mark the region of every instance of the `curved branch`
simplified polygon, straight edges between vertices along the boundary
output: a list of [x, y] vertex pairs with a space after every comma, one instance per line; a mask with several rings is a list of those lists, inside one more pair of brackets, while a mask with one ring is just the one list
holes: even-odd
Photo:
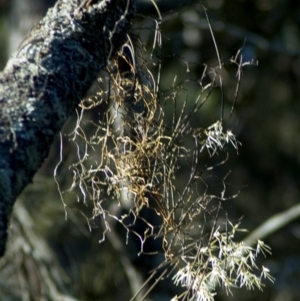
[[85, 94], [101, 70], [105, 68], [109, 59], [113, 57], [125, 41], [130, 22], [134, 14], [134, 0], [85, 0], [80, 4], [78, 0], [58, 0], [54, 8], [50, 9], [44, 19], [33, 28], [16, 53], [9, 61], [6, 67], [0, 76], [0, 219], [0, 257], [4, 254], [7, 232], [8, 219], [17, 196], [30, 181], [47, 156], [52, 142], [66, 121]]
[[269, 236], [280, 229], [287, 225], [300, 216], [300, 204], [297, 204], [287, 210], [280, 213], [274, 215], [267, 220], [262, 224], [255, 230], [250, 233], [243, 241], [246, 245], [252, 245], [258, 241], [256, 240], [261, 240]]

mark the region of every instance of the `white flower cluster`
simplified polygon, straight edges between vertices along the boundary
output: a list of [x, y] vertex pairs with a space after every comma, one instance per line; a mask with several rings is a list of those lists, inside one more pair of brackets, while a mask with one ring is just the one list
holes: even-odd
[[269, 274], [270, 270], [263, 266], [258, 274], [259, 269], [255, 263], [258, 254], [270, 253], [270, 248], [261, 241], [258, 241], [256, 248], [251, 247], [246, 245], [242, 242], [237, 243], [233, 241], [235, 232], [238, 231], [238, 225], [231, 225], [233, 229], [229, 232], [220, 232], [219, 228], [215, 230], [207, 247], [198, 248], [195, 256], [188, 256], [189, 261], [186, 260], [187, 256], [182, 256], [182, 260], [185, 262], [185, 266], [179, 270], [173, 278], [174, 284], [187, 288], [186, 292], [179, 297], [175, 296], [171, 301], [174, 301], [182, 299], [192, 301], [213, 301], [216, 294], [217, 287], [223, 287], [227, 293], [231, 293], [231, 287], [245, 287], [249, 289], [257, 288], [262, 289], [263, 285], [262, 280], [268, 278], [272, 283], [275, 279]]
[[228, 129], [225, 133], [223, 130], [222, 122], [219, 120], [213, 124], [204, 131], [206, 138], [201, 149], [202, 152], [205, 147], [208, 151], [210, 156], [216, 155], [218, 148], [219, 150], [223, 149], [226, 144], [232, 144], [233, 147], [237, 150], [238, 150], [238, 145], [242, 143], [237, 141], [235, 135], [229, 130]]

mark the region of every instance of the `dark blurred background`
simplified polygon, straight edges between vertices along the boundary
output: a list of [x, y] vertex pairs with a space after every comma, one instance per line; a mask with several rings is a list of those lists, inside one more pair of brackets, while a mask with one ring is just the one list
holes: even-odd
[[[300, 7], [298, 1], [286, 0], [240, 0], [176, 1], [156, 1], [164, 16], [162, 31], [166, 41], [162, 51], [198, 64], [217, 65], [217, 57], [211, 34], [203, 9], [202, 3], [207, 9], [221, 59], [228, 62], [240, 48], [244, 61], [258, 61], [258, 65], [244, 68], [238, 97], [233, 115], [228, 121], [233, 131], [242, 145], [237, 156], [230, 163], [231, 174], [229, 182], [241, 192], [239, 197], [225, 205], [231, 220], [242, 219], [242, 227], [252, 231], [275, 214], [282, 212], [299, 203], [300, 199], [300, 137]], [[118, 248], [108, 241], [99, 245], [98, 241], [103, 237], [99, 224], [90, 232], [83, 217], [75, 211], [70, 212], [65, 222], [63, 207], [52, 175], [59, 158], [59, 142], [53, 145], [49, 158], [36, 176], [31, 186], [24, 192], [19, 201], [29, 212], [34, 222], [32, 226], [41, 238], [45, 238], [53, 251], [53, 258], [59, 262], [65, 275], [64, 288], [79, 300], [127, 300], [132, 295]], [[288, 301], [299, 300], [300, 288], [300, 217], [263, 240], [272, 248], [272, 256], [262, 259], [262, 263], [270, 268], [276, 280], [274, 284], [267, 282], [263, 292], [239, 290], [228, 296], [221, 290], [215, 300], [257, 300]], [[9, 56], [14, 51], [33, 23], [41, 18], [54, 1], [15, 0], [11, 1], [0, 0], [0, 65], [3, 69]], [[229, 116], [233, 100], [236, 83], [235, 73], [229, 68], [224, 71], [223, 80], [225, 100], [225, 116]], [[166, 57], [162, 64], [162, 88], [173, 82], [174, 74], [180, 74], [183, 63]], [[200, 121], [203, 127], [209, 125], [218, 117], [220, 105], [219, 101], [214, 101], [203, 108]], [[138, 1], [138, 9], [141, 14], [156, 17], [151, 1]], [[169, 300], [167, 284], [154, 292], [150, 300]], [[135, 269], [140, 280], [146, 279], [146, 272], [140, 267], [144, 265], [139, 261]], [[202, 68], [193, 67], [188, 75], [192, 78], [201, 78]], [[11, 295], [11, 300], [20, 300], [20, 290], [16, 289]], [[15, 217], [11, 227], [23, 227]], [[74, 121], [70, 120], [66, 126], [66, 131], [71, 130]], [[147, 22], [142, 18], [138, 18], [139, 26]], [[134, 254], [128, 254], [128, 258], [134, 258]]]

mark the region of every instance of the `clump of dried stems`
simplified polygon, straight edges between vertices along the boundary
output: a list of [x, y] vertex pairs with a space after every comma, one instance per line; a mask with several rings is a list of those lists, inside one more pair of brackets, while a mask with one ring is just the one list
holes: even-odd
[[[73, 174], [73, 183], [68, 191], [74, 193], [81, 202], [93, 202], [92, 219], [102, 218], [104, 229], [103, 240], [113, 221], [118, 221], [124, 226], [128, 234], [133, 232], [139, 237], [141, 244], [140, 253], [144, 253], [143, 246], [149, 238], [160, 239], [165, 260], [153, 273], [157, 278], [172, 277], [174, 284], [183, 286], [184, 290], [180, 296], [176, 296], [171, 300], [189, 300], [206, 301], [214, 300], [217, 287], [222, 287], [230, 294], [233, 287], [262, 288], [262, 279], [267, 278], [273, 280], [266, 267], [258, 268], [255, 262], [258, 253], [270, 253], [270, 249], [260, 240], [254, 248], [235, 240], [235, 234], [239, 230], [239, 223], [233, 225], [228, 219], [223, 223], [219, 221], [223, 202], [236, 197], [238, 193], [227, 196], [226, 183], [227, 175], [220, 179], [214, 178], [214, 170], [226, 163], [231, 147], [237, 152], [240, 144], [231, 129], [226, 128], [223, 116], [223, 99], [221, 99], [221, 115], [212, 125], [195, 125], [191, 120], [199, 115], [199, 111], [209, 99], [214, 89], [222, 83], [220, 72], [224, 65], [220, 60], [217, 67], [204, 66], [202, 77], [196, 81], [189, 80], [179, 83], [174, 79], [173, 85], [165, 91], [160, 90], [161, 52], [161, 37], [157, 22], [152, 50], [135, 36], [133, 43], [130, 38], [116, 59], [98, 81], [99, 91], [93, 96], [82, 101], [74, 131], [69, 135], [69, 139], [75, 143], [78, 151], [78, 161], [68, 166]], [[243, 61], [239, 53], [228, 62], [237, 66], [237, 87], [235, 97], [237, 97], [242, 68], [249, 63]], [[152, 210], [160, 223], [154, 225], [139, 215], [143, 207]], [[189, 82], [194, 82], [198, 95], [191, 100], [184, 85]], [[143, 221], [146, 229], [142, 234], [132, 228], [138, 219]], [[101, 108], [97, 119], [89, 119], [89, 110]], [[217, 179], [221, 188], [217, 191], [211, 189], [211, 183], [207, 179]], [[113, 209], [116, 203], [128, 213]], [[187, 174], [183, 183], [182, 173]], [[64, 202], [64, 193], [60, 192]]]

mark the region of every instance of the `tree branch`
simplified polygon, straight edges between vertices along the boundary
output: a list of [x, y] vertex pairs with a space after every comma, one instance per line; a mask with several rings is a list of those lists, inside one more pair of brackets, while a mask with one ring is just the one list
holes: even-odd
[[67, 119], [84, 96], [100, 71], [106, 67], [108, 60], [112, 58], [127, 38], [127, 32], [130, 26], [130, 21], [134, 15], [134, 0], [109, 0], [95, 1], [85, 0], [81, 3], [77, 0], [59, 0], [53, 8], [49, 10], [45, 18], [34, 27], [19, 48], [17, 52], [10, 60], [0, 77], [0, 104], [1, 108], [0, 117], [0, 257], [4, 254], [7, 232], [8, 219], [17, 196], [31, 180], [34, 174], [41, 165], [48, 154], [51, 144]]
[[274, 215], [267, 220], [256, 229], [249, 234], [243, 241], [246, 245], [252, 245], [258, 241], [256, 240], [262, 240], [284, 227], [300, 216], [300, 204], [297, 204], [292, 207], [280, 213], [278, 213]]

